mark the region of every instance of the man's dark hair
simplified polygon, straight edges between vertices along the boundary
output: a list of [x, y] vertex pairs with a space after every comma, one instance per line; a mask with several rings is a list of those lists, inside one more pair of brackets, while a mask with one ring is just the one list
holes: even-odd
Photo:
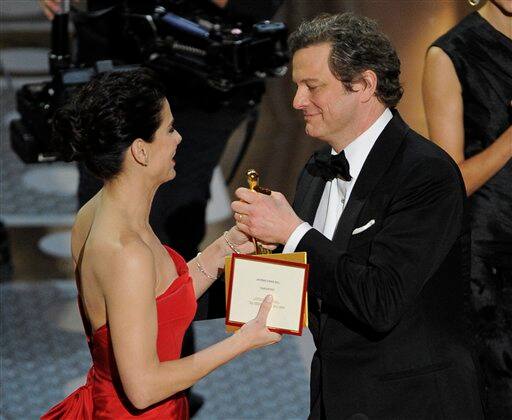
[[400, 69], [400, 61], [395, 50], [387, 36], [380, 32], [375, 21], [371, 19], [351, 13], [333, 14], [335, 15], [324, 14], [317, 17], [312, 20], [303, 22], [291, 35], [289, 39], [289, 44], [292, 54], [301, 49], [321, 43], [331, 43], [331, 50], [329, 61], [329, 66], [331, 71], [343, 84], [347, 90], [353, 91], [352, 84], [360, 80], [363, 72], [367, 70], [373, 71], [377, 76], [378, 81], [376, 95], [381, 102], [389, 107], [395, 107], [404, 93], [399, 81]]

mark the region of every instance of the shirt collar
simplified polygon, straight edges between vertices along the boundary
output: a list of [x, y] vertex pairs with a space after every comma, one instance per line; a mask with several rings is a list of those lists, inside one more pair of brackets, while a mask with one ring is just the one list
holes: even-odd
[[[352, 183], [354, 183], [358, 176], [366, 159], [377, 139], [393, 116], [392, 112], [387, 107], [379, 118], [364, 132], [344, 148], [345, 155], [349, 163], [350, 169], [350, 174], [352, 177]], [[336, 155], [336, 151], [332, 148], [331, 154]]]

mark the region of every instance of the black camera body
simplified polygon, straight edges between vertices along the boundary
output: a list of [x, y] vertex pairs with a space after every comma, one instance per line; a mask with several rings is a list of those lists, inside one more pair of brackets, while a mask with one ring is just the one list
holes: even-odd
[[126, 71], [138, 67], [134, 65], [114, 66], [113, 61], [99, 61], [93, 67], [81, 68], [57, 69], [51, 81], [23, 85], [16, 93], [16, 100], [17, 110], [21, 117], [10, 122], [10, 133], [11, 147], [24, 163], [41, 163], [59, 160], [59, 156], [54, 147], [51, 140], [51, 126], [52, 118], [56, 110], [65, 103], [74, 92], [96, 75], [108, 71]]
[[226, 21], [225, 17], [204, 10], [182, 6], [183, 2], [162, 1], [149, 10], [143, 2], [125, 2], [120, 13], [122, 36], [130, 46], [134, 64], [120, 66], [110, 61], [98, 61], [91, 67], [72, 66], [69, 51], [69, 38], [67, 28], [68, 13], [57, 14], [52, 22], [52, 50], [49, 57], [52, 80], [47, 82], [24, 85], [16, 94], [17, 109], [22, 117], [11, 122], [10, 129], [11, 146], [17, 155], [26, 163], [48, 162], [61, 159], [51, 143], [51, 120], [55, 112], [77, 88], [88, 82], [94, 75], [108, 71], [128, 71], [138, 66], [146, 66], [152, 68], [164, 78], [172, 77], [178, 95], [187, 93], [186, 89], [201, 89], [205, 97], [211, 96], [226, 99], [232, 92], [259, 84], [266, 78], [284, 75], [287, 71], [288, 53], [286, 40], [288, 31], [283, 23], [266, 21], [254, 24]]
[[21, 89], [16, 92], [16, 98], [17, 110], [21, 116], [21, 119], [16, 119], [10, 122], [10, 136], [11, 146], [14, 152], [26, 163], [31, 163], [57, 160], [53, 155], [50, 143], [51, 134], [50, 123], [54, 108], [53, 104], [54, 100], [50, 83], [46, 82], [42, 83], [24, 85]]
[[[173, 9], [173, 2], [168, 2], [168, 9], [158, 5], [151, 14], [139, 14], [130, 10], [126, 13], [127, 37], [133, 43], [140, 54], [140, 61], [162, 70], [169, 69], [183, 69], [216, 90], [227, 92], [237, 87], [252, 83], [270, 77], [281, 76], [286, 73], [289, 59], [287, 45], [287, 27], [281, 22], [264, 21], [254, 24], [239, 22], [226, 22], [224, 17], [212, 15], [201, 9], [186, 10], [177, 6]], [[186, 17], [177, 13], [183, 13]]]

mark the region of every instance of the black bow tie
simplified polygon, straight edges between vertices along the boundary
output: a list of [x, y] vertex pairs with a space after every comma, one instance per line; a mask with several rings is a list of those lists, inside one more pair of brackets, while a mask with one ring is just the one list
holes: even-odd
[[324, 153], [315, 152], [314, 157], [314, 162], [317, 170], [316, 173], [327, 181], [331, 181], [335, 178], [339, 177], [346, 181], [350, 181], [352, 179], [350, 172], [349, 163], [345, 156], [344, 150], [336, 155], [328, 155]]

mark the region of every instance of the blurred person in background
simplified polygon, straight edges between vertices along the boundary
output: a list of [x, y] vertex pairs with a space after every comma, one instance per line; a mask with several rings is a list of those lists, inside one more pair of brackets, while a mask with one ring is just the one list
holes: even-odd
[[430, 138], [447, 151], [458, 164], [463, 176], [470, 205], [472, 237], [471, 282], [472, 317], [475, 317], [477, 350], [483, 374], [487, 412], [490, 419], [512, 419], [512, 153], [512, 0], [489, 0], [478, 11], [474, 11], [433, 43], [427, 52], [423, 80], [423, 93]]

